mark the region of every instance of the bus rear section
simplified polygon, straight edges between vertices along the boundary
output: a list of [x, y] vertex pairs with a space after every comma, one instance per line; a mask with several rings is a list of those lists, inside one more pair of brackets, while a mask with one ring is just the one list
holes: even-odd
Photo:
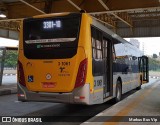
[[81, 103], [87, 103], [89, 96], [85, 98], [85, 94], [90, 91], [89, 90], [88, 84], [85, 84], [86, 82], [88, 60], [83, 44], [79, 42], [81, 38], [85, 38], [82, 33], [80, 33], [82, 14], [68, 14], [70, 15], [52, 17], [42, 18], [37, 18], [25, 19], [23, 22], [23, 27], [21, 30], [21, 34], [19, 54], [18, 67], [18, 100], [23, 101], [46, 101], [57, 102], [76, 103], [76, 98], [79, 98], [83, 100]]

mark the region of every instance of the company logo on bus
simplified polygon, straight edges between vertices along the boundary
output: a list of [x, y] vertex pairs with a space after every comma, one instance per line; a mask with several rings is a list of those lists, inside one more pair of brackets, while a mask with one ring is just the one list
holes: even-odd
[[51, 74], [48, 73], [46, 76], [46, 79], [49, 80], [52, 78]]

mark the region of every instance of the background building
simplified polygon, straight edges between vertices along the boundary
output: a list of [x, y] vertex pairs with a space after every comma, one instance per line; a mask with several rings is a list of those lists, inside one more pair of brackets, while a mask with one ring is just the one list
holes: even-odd
[[136, 39], [130, 39], [130, 41], [129, 42], [133, 45], [140, 49], [140, 42]]

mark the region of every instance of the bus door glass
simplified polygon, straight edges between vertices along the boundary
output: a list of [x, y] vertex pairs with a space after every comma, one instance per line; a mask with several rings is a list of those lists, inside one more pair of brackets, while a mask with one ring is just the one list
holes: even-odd
[[149, 72], [148, 61], [148, 57], [144, 56], [143, 56], [139, 58], [139, 66], [140, 72], [144, 73], [143, 74], [142, 77], [143, 83], [145, 83], [149, 82]]
[[111, 92], [112, 76], [112, 57], [111, 50], [112, 52], [111, 42], [107, 37], [103, 37], [103, 55], [104, 59], [103, 57], [105, 64], [105, 66], [104, 71], [105, 69], [104, 73], [105, 71], [104, 76], [104, 98], [108, 96], [110, 96]]

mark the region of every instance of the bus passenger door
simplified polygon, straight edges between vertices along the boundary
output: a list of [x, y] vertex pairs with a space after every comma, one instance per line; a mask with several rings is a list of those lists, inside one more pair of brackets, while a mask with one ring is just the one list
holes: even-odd
[[103, 55], [104, 59], [103, 57], [105, 63], [104, 66], [105, 64], [104, 75], [104, 87], [103, 85], [104, 93], [104, 98], [108, 98], [107, 97], [112, 95], [112, 90], [111, 92], [112, 88], [112, 74], [113, 76], [112, 71], [112, 46], [111, 39], [110, 41], [107, 37], [103, 37]]
[[139, 57], [139, 69], [142, 74], [142, 82], [145, 83], [149, 82], [149, 70], [148, 61], [148, 57], [146, 56], [141, 56], [143, 57]]

